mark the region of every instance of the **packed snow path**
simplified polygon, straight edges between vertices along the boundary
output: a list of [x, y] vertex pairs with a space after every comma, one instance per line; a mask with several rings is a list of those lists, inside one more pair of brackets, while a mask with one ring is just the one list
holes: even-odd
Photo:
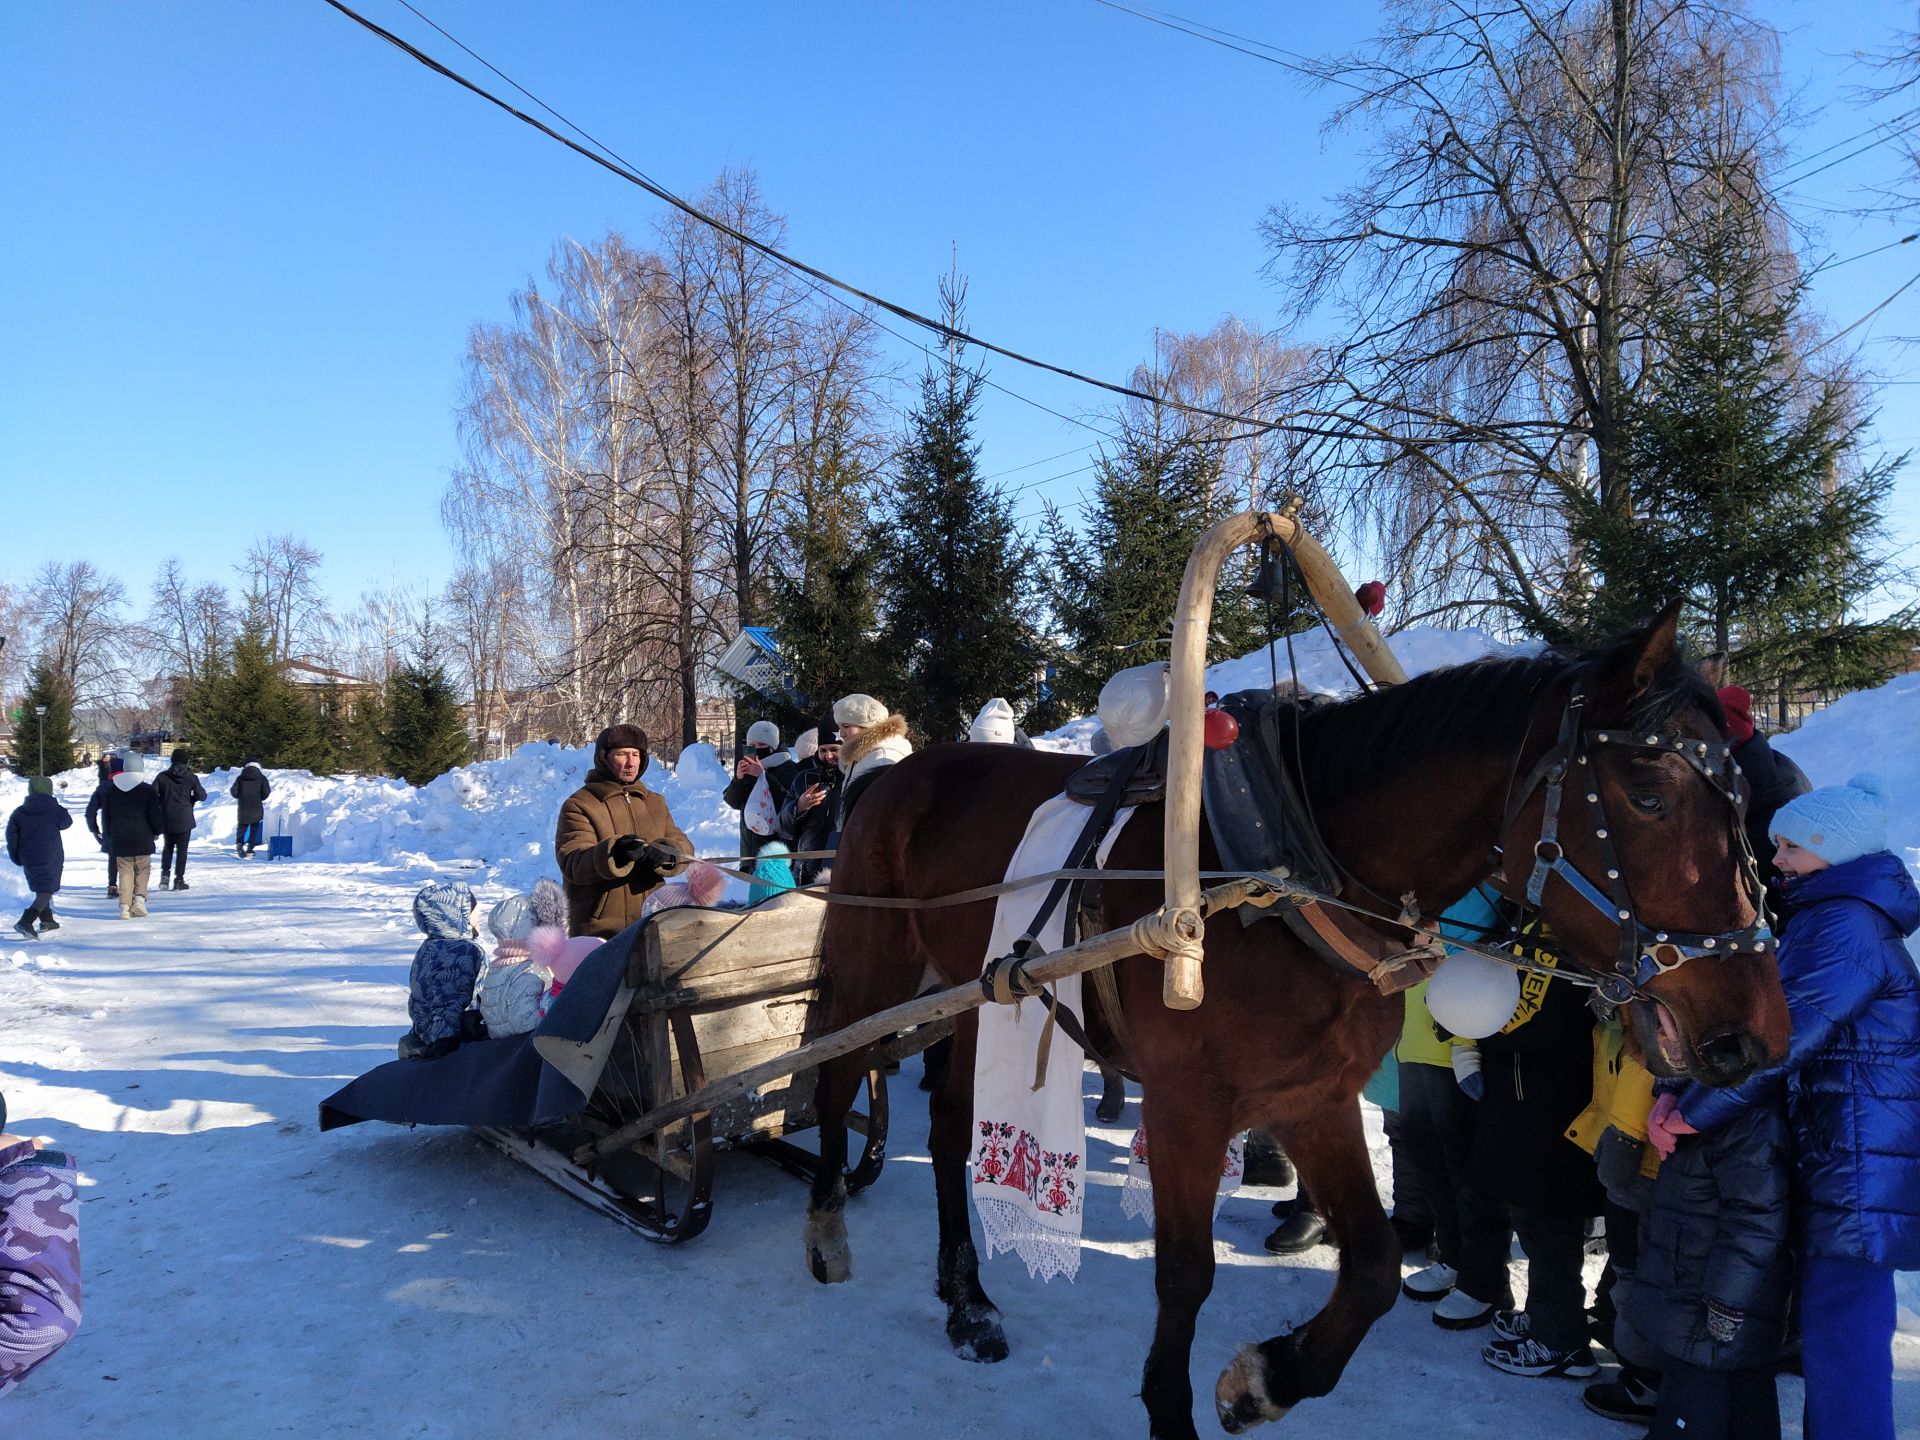
[[[916, 1064], [895, 1079], [892, 1156], [880, 1183], [850, 1206], [854, 1281], [820, 1288], [802, 1266], [803, 1186], [760, 1159], [721, 1156], [712, 1228], [685, 1248], [659, 1248], [602, 1219], [461, 1131], [362, 1126], [323, 1136], [315, 1130], [316, 1102], [347, 1078], [389, 1058], [405, 1023], [405, 979], [415, 937], [407, 908], [425, 867], [250, 861], [198, 845], [186, 894], [154, 890], [149, 919], [122, 923], [104, 893], [105, 864], [76, 824], [58, 936], [0, 944], [0, 1076], [18, 1131], [46, 1135], [76, 1155], [84, 1180], [85, 1322], [77, 1338], [1, 1405], [8, 1435], [130, 1440], [383, 1435], [478, 1440], [656, 1434], [811, 1437], [1144, 1435], [1136, 1389], [1154, 1315], [1149, 1246], [1116, 1194], [1136, 1105], [1120, 1127], [1092, 1126], [1086, 1258], [1077, 1284], [1038, 1285], [1005, 1256], [985, 1268], [1015, 1351], [1001, 1366], [971, 1366], [950, 1356], [933, 1290], [934, 1221]], [[1539, 1434], [1620, 1439], [1634, 1432], [1586, 1413], [1575, 1382], [1512, 1379], [1477, 1360], [1486, 1333], [1445, 1334], [1405, 1300], [1375, 1329], [1332, 1399], [1309, 1403], [1271, 1433], [1325, 1436]], [[1221, 1211], [1218, 1281], [1195, 1342], [1196, 1424], [1212, 1435], [1212, 1381], [1238, 1345], [1310, 1315], [1330, 1286], [1331, 1250], [1283, 1263], [1260, 1251], [1273, 1192], [1242, 1190]], [[1920, 1428], [1920, 1344], [1899, 1340], [1901, 1428]], [[1797, 1436], [1798, 1381], [1783, 1382], [1783, 1404]]]

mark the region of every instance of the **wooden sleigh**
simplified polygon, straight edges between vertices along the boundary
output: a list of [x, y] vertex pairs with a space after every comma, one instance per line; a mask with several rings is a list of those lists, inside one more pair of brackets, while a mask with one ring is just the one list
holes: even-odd
[[[777, 1062], [825, 1034], [819, 943], [826, 907], [795, 896], [748, 910], [665, 909], [646, 920], [630, 944], [623, 1011], [615, 1015], [590, 1100], [576, 1116], [530, 1129], [478, 1128], [475, 1133], [563, 1190], [648, 1238], [672, 1244], [699, 1236], [711, 1219], [715, 1151], [736, 1147], [757, 1154], [810, 1176], [814, 1157], [788, 1138], [812, 1128], [815, 1070], [806, 1066], [647, 1133], [604, 1145], [584, 1164], [573, 1157], [585, 1147], [598, 1146], [658, 1106], [684, 1100], [751, 1067]], [[875, 1069], [868, 1076], [865, 1107], [851, 1116], [851, 1128], [865, 1140], [848, 1171], [849, 1190], [864, 1188], [879, 1177], [885, 1157], [888, 1117], [885, 1070]], [[936, 1038], [931, 1030], [904, 1037], [892, 1054], [912, 1053]]]

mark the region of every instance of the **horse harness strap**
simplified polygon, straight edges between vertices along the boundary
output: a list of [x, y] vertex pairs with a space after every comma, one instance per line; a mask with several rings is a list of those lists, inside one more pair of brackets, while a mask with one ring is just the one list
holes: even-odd
[[[1707, 954], [1772, 951], [1774, 940], [1765, 922], [1764, 893], [1739, 814], [1738, 769], [1728, 743], [1621, 730], [1582, 730], [1587, 700], [1584, 675], [1575, 681], [1564, 710], [1556, 742], [1538, 761], [1512, 798], [1500, 832], [1502, 842], [1535, 791], [1545, 787], [1544, 809], [1523, 903], [1538, 912], [1548, 881], [1555, 876], [1619, 930], [1619, 948], [1611, 972], [1598, 977], [1598, 994], [1614, 1006], [1645, 996], [1646, 984], [1690, 959]], [[1757, 920], [1742, 930], [1714, 934], [1655, 930], [1636, 918], [1588, 750], [1588, 743], [1679, 757], [1728, 803], [1732, 832]], [[1578, 784], [1592, 820], [1604, 874], [1604, 891], [1567, 858], [1560, 831], [1568, 784]]]

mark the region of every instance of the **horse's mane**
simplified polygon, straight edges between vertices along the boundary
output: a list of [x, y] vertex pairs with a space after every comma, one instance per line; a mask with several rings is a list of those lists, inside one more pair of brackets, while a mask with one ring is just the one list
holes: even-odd
[[[1592, 648], [1558, 647], [1524, 655], [1489, 658], [1426, 672], [1400, 685], [1303, 708], [1299, 725], [1300, 757], [1315, 794], [1330, 800], [1379, 783], [1385, 776], [1428, 769], [1440, 774], [1448, 757], [1491, 750], [1515, 754], [1524, 740], [1538, 697], [1546, 689], [1609, 657], [1620, 643]], [[1701, 707], [1717, 721], [1723, 721], [1716, 695], [1685, 655], [1679, 651], [1630, 709], [1625, 728], [1653, 732], [1688, 708]], [[1407, 803], [1418, 805], [1422, 797], [1409, 793]]]

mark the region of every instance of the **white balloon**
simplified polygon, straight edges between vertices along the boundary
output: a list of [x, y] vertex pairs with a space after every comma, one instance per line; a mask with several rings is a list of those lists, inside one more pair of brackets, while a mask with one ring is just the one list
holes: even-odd
[[1519, 974], [1514, 968], [1473, 952], [1458, 951], [1445, 960], [1435, 972], [1427, 989], [1427, 1005], [1434, 1020], [1452, 1034], [1467, 1039], [1481, 1039], [1500, 1031], [1511, 1018], [1520, 1000]]

